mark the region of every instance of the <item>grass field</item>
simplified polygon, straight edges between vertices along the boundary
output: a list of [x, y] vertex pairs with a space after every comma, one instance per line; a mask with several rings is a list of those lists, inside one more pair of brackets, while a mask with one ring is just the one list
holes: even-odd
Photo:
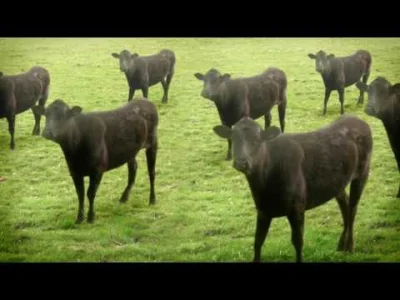
[[[161, 84], [149, 89], [149, 99], [158, 106], [160, 116], [159, 135], [159, 149], [156, 168], [156, 206], [148, 206], [149, 184], [144, 151], [139, 153], [136, 183], [128, 202], [121, 206], [118, 201], [127, 181], [127, 166], [105, 173], [95, 201], [96, 223], [75, 225], [78, 202], [62, 151], [58, 145], [38, 136], [31, 136], [34, 120], [30, 111], [16, 117], [16, 151], [9, 151], [9, 135], [6, 119], [0, 120], [0, 176], [5, 176], [8, 180], [0, 184], [0, 261], [49, 262], [113, 262], [118, 261], [141, 262], [247, 262], [252, 260], [256, 214], [248, 186], [243, 175], [233, 169], [232, 162], [225, 161], [227, 143], [213, 133], [212, 127], [220, 123], [214, 104], [199, 96], [203, 84], [194, 77], [195, 72], [204, 72], [214, 67], [235, 77], [254, 75], [273, 65], [283, 69], [288, 77], [288, 101], [286, 125], [286, 132], [299, 132], [313, 130], [326, 125], [338, 117], [340, 109], [337, 92], [332, 92], [326, 117], [322, 116], [324, 90], [320, 75], [316, 73], [313, 61], [306, 54], [323, 49], [338, 56], [346, 55], [360, 48], [369, 50], [373, 56], [372, 71], [369, 82], [379, 75], [387, 77], [392, 83], [400, 81], [400, 39], [283, 39], [277, 38], [175, 39], [68, 39], [42, 38], [38, 39], [0, 39], [0, 70], [7, 74], [15, 74], [38, 64], [48, 69], [52, 75], [48, 104], [59, 97], [71, 105], [80, 105], [86, 111], [112, 109], [125, 103], [128, 95], [127, 83], [111, 53], [120, 51], [125, 48], [143, 55], [153, 53], [163, 48], [173, 48], [177, 57], [176, 72], [171, 84], [168, 104], [161, 104], [162, 92]], [[395, 198], [399, 182], [397, 166], [381, 122], [365, 115], [362, 107], [355, 105], [359, 91], [353, 86], [345, 91], [345, 111], [359, 116], [370, 124], [374, 139], [374, 148], [370, 178], [360, 202], [355, 225], [355, 253], [349, 254], [337, 253], [336, 248], [342, 228], [340, 212], [335, 200], [306, 213], [303, 256], [305, 262], [344, 261], [352, 262], [369, 261], [389, 262], [400, 261], [400, 201]], [[295, 261], [295, 252], [290, 240], [290, 228], [286, 218], [273, 219], [262, 253], [263, 261]], [[272, 112], [272, 125], [279, 125], [276, 106]], [[85, 199], [85, 214], [89, 203]], [[142, 96], [138, 90], [134, 96]]]

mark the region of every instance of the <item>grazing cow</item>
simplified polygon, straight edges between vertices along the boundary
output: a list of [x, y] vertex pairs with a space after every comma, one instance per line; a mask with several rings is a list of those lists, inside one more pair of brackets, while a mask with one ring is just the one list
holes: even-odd
[[[285, 124], [285, 116], [287, 100], [286, 94], [287, 80], [285, 73], [281, 70], [277, 68], [271, 67], [262, 73], [251, 77], [232, 79], [230, 74], [222, 74], [217, 70], [212, 68], [204, 75], [200, 73], [195, 73], [194, 76], [205, 83], [201, 92], [202, 97], [213, 101], [218, 111], [221, 123], [226, 126], [232, 127], [248, 110], [251, 118], [257, 119], [264, 115], [265, 121], [265, 129], [271, 125], [271, 110], [275, 104], [278, 106], [279, 119], [282, 132], [284, 132]], [[226, 160], [231, 160], [232, 156], [232, 144], [231, 139], [228, 139], [228, 148]]]
[[[325, 88], [325, 93], [323, 115], [325, 115], [327, 111], [327, 104], [332, 90], [337, 90], [341, 107], [340, 114], [344, 114], [344, 94], [345, 88], [357, 83], [361, 78], [365, 84], [369, 78], [372, 61], [371, 55], [368, 51], [360, 50], [351, 55], [343, 57], [337, 57], [333, 54], [328, 55], [322, 50], [315, 54], [309, 53], [308, 55], [311, 59], [315, 59], [315, 67], [317, 72], [321, 74]], [[358, 104], [363, 104], [364, 98], [364, 94], [361, 90], [359, 95]]]
[[133, 54], [126, 50], [121, 51], [120, 54], [116, 53], [112, 53], [112, 57], [119, 59], [121, 72], [124, 72], [128, 83], [129, 91], [128, 101], [132, 100], [135, 92], [135, 90], [141, 89], [144, 98], [148, 98], [148, 88], [161, 82], [164, 92], [162, 100], [163, 104], [168, 102], [168, 93], [170, 84], [174, 73], [176, 58], [174, 52], [167, 49], [163, 49], [157, 54], [146, 56], [140, 56], [136, 53]]
[[[360, 82], [356, 84], [359, 89], [368, 93], [368, 99], [367, 106], [364, 111], [367, 115], [372, 116], [380, 120], [383, 124], [385, 129], [393, 152], [397, 163], [398, 169], [400, 172], [400, 82], [393, 85], [385, 78], [380, 76], [372, 81], [370, 85]], [[396, 196], [400, 199], [400, 185]]]
[[104, 173], [110, 170], [117, 168], [126, 163], [128, 167], [128, 183], [120, 199], [121, 204], [127, 201], [135, 181], [137, 168], [136, 156], [141, 149], [146, 149], [147, 166], [150, 184], [150, 192], [149, 205], [156, 203], [154, 188], [156, 158], [158, 145], [157, 130], [159, 118], [155, 105], [146, 99], [131, 101], [119, 108], [110, 111], [100, 112], [81, 113], [82, 108], [78, 106], [70, 108], [63, 100], [57, 99], [45, 109], [41, 109], [41, 113], [46, 116], [46, 125], [42, 133], [43, 137], [59, 144], [63, 152], [76, 189], [79, 202], [79, 208], [76, 223], [81, 223], [84, 218], [84, 177], [89, 175], [90, 183], [87, 193], [89, 201], [89, 211], [87, 217], [88, 222], [93, 223], [95, 218], [94, 207], [94, 199]]
[[[254, 262], [259, 262], [261, 258], [261, 250], [268, 232], [272, 218], [276, 218], [286, 216], [291, 227], [291, 240], [296, 252], [296, 262], [302, 262], [305, 211], [315, 208], [334, 198], [337, 200], [343, 220], [344, 228], [339, 241], [337, 251], [354, 251], [353, 227], [359, 201], [369, 175], [370, 163], [373, 142], [369, 125], [356, 117], [342, 116], [329, 126], [308, 133], [286, 134], [281, 134], [278, 127], [272, 126], [264, 130], [253, 120], [247, 116], [243, 118], [231, 128], [221, 125], [215, 127], [214, 131], [223, 138], [232, 138], [233, 144], [233, 167], [246, 176], [257, 211], [257, 218], [254, 247]], [[349, 202], [345, 189], [350, 182], [350, 197]]]
[[35, 111], [39, 107], [44, 107], [48, 97], [50, 81], [50, 76], [47, 70], [38, 66], [34, 66], [29, 71], [15, 75], [4, 75], [1, 71], [0, 78], [0, 118], [7, 118], [10, 137], [10, 147], [13, 151], [15, 148], [14, 131], [15, 133], [15, 120], [17, 115], [31, 109], [34, 115], [35, 120], [35, 124], [33, 128], [32, 135], [40, 135], [40, 126], [41, 116]]

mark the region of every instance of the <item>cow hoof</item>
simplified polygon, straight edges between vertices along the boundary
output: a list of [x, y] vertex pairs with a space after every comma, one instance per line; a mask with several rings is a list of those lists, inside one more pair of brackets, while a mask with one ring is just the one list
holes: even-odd
[[75, 224], [81, 224], [82, 223], [84, 219], [83, 216], [81, 216], [77, 217], [77, 219], [75, 220]]
[[87, 222], [93, 224], [95, 220], [95, 216], [93, 215], [89, 215], [87, 218]]
[[128, 200], [128, 196], [126, 195], [122, 195], [119, 201], [121, 205], [122, 204], [123, 204], [127, 202]]

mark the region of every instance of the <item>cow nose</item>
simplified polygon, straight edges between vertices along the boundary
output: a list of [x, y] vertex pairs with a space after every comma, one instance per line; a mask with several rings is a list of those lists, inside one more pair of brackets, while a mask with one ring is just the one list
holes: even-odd
[[368, 115], [374, 115], [375, 113], [374, 109], [372, 108], [374, 107], [368, 106], [364, 109], [364, 112]]
[[249, 169], [249, 165], [247, 160], [243, 159], [238, 159], [240, 160], [235, 160], [233, 163], [234, 168], [241, 172], [246, 171]]
[[202, 97], [206, 98], [210, 97], [209, 96], [208, 92], [204, 91], [202, 91], [201, 94]]

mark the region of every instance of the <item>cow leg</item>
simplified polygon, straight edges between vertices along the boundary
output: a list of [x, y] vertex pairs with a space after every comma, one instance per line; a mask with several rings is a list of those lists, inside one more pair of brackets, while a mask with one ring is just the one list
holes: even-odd
[[144, 86], [146, 87], [142, 87], [141, 90], [144, 98], [148, 99], [148, 86]]
[[[32, 135], [40, 135], [40, 131], [41, 115], [39, 114], [37, 114], [32, 110], [35, 120], [35, 124], [32, 133]], [[44, 92], [40, 98], [39, 101], [39, 106], [41, 106], [44, 108], [48, 98], [49, 90], [49, 86], [47, 86], [44, 91]]]
[[305, 215], [304, 211], [299, 208], [295, 207], [292, 211], [287, 217], [291, 228], [291, 240], [296, 252], [296, 262], [301, 264], [302, 260], [303, 239], [304, 233], [304, 219]]
[[331, 91], [331, 89], [325, 88], [325, 96], [324, 100], [323, 115], [326, 115], [327, 109], [327, 104], [330, 97]]
[[40, 133], [40, 127], [41, 115], [36, 113], [35, 112], [32, 108], [32, 112], [34, 116], [35, 122], [35, 124], [33, 128], [32, 135], [39, 135]]
[[128, 102], [132, 100], [134, 96], [135, 92], [135, 89], [129, 87], [129, 91]]
[[163, 97], [163, 103], [167, 103], [168, 101], [168, 95], [170, 84], [172, 80], [174, 74], [173, 70], [171, 70], [173, 71], [166, 76], [166, 81], [165, 86], [166, 86], [165, 90], [166, 89], [164, 97], [165, 97], [165, 102]]
[[72, 175], [72, 177], [76, 191], [78, 198], [79, 204], [77, 217], [75, 223], [78, 224], [82, 223], [84, 219], [84, 180], [83, 176]]
[[[398, 169], [399, 173], [400, 171], [400, 158], [399, 151], [396, 149], [400, 149], [396, 136], [390, 133], [387, 133], [388, 137], [392, 151], [395, 157]], [[398, 192], [396, 197], [399, 198], [400, 198], [400, 185], [399, 187]]]
[[[398, 165], [398, 171], [400, 171], [400, 161], [396, 156], [397, 167]], [[399, 187], [398, 192], [396, 197], [399, 198], [400, 198], [400, 184]]]
[[254, 253], [253, 262], [261, 262], [261, 249], [264, 243], [269, 230], [272, 219], [271, 217], [267, 216], [261, 212], [259, 211], [258, 210], [257, 217], [256, 230], [255, 234], [254, 249]]
[[287, 101], [286, 97], [286, 93], [285, 92], [282, 96], [281, 102], [279, 106], [278, 104], [278, 110], [280, 125], [282, 133], [284, 132], [285, 128], [285, 121], [286, 105]]
[[45, 89], [45, 90], [42, 96], [39, 100], [39, 105], [44, 107], [48, 99], [49, 91], [49, 84]]
[[339, 88], [338, 91], [339, 97], [340, 107], [341, 105], [340, 113], [341, 115], [344, 114], [344, 88]]
[[231, 139], [227, 139], [228, 143], [228, 147], [226, 159], [228, 161], [232, 159], [232, 141]]
[[270, 127], [272, 120], [272, 118], [271, 111], [270, 111], [264, 115], [265, 123], [265, 128], [266, 130], [269, 126]]
[[353, 230], [355, 218], [357, 211], [358, 204], [362, 193], [368, 178], [368, 170], [363, 177], [357, 179], [352, 181], [350, 187], [349, 211], [348, 214], [348, 233], [347, 240], [345, 243], [345, 250], [349, 252], [354, 252], [354, 241], [353, 234], [354, 230]]
[[340, 192], [340, 193], [336, 198], [338, 204], [340, 209], [343, 221], [343, 230], [337, 247], [337, 251], [344, 251], [345, 249], [345, 241], [347, 240], [348, 236], [348, 207], [348, 197], [345, 191], [344, 190]]
[[399, 184], [398, 192], [396, 198], [400, 198], [400, 186]]
[[133, 159], [127, 162], [128, 170], [128, 182], [126, 187], [120, 199], [120, 203], [124, 203], [127, 202], [130, 193], [135, 181], [138, 165], [135, 157]]
[[165, 80], [164, 78], [161, 82], [163, 89], [163, 94], [162, 103], [166, 103], [168, 100], [168, 88]]
[[15, 148], [15, 141], [14, 137], [15, 129], [15, 114], [11, 114], [7, 116], [8, 126], [10, 137], [10, 149], [14, 150]]
[[103, 173], [97, 173], [90, 175], [90, 182], [89, 187], [87, 192], [87, 196], [89, 200], [89, 209], [87, 217], [87, 222], [89, 223], [93, 223], [95, 219], [94, 206], [94, 200], [99, 186], [103, 175]]
[[[370, 71], [368, 70], [362, 77], [362, 82], [366, 84], [370, 75]], [[358, 104], [363, 104], [364, 100], [364, 90], [363, 92], [360, 88], [360, 94], [358, 102]]]
[[150, 148], [146, 149], [146, 157], [147, 163], [148, 173], [150, 184], [150, 191], [149, 206], [150, 204], [154, 205], [156, 202], [155, 191], [154, 187], [155, 175], [156, 155], [157, 157], [158, 144], [156, 140]]

